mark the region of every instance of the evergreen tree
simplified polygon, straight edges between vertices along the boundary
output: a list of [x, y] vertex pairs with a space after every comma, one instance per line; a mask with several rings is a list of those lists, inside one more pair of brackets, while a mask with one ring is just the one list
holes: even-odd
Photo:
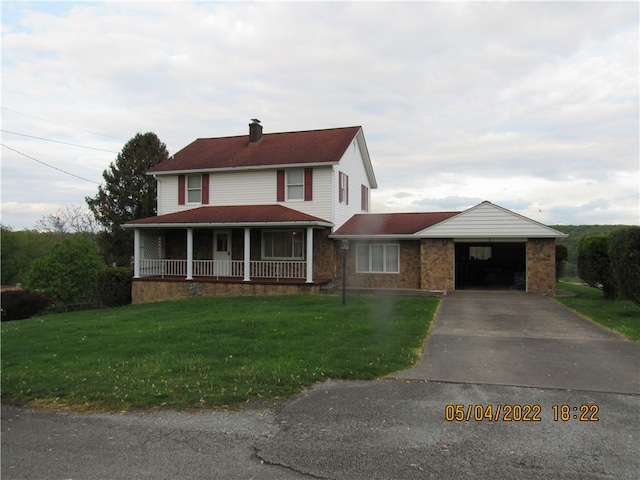
[[165, 146], [153, 132], [142, 134], [138, 133], [126, 143], [116, 160], [103, 174], [105, 185], [98, 188], [98, 193], [94, 198], [86, 197], [86, 202], [97, 220], [110, 231], [119, 228], [124, 222], [156, 215], [156, 183], [154, 178], [146, 174], [148, 170], [168, 158], [168, 152]]
[[109, 264], [115, 263], [121, 266], [128, 266], [133, 250], [133, 232], [121, 228], [122, 223], [156, 215], [156, 180], [147, 174], [148, 170], [168, 158], [168, 152], [165, 146], [153, 132], [143, 134], [139, 133], [126, 143], [116, 160], [103, 174], [105, 185], [99, 187], [98, 193], [94, 198], [86, 197], [86, 201], [97, 221], [108, 230], [99, 234], [98, 242], [103, 256]]

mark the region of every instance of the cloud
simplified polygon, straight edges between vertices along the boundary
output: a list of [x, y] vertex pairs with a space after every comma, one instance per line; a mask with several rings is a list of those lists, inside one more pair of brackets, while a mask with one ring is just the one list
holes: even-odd
[[[266, 133], [362, 124], [380, 188], [372, 193], [375, 211], [422, 208], [445, 209], [457, 198], [490, 200], [503, 206], [515, 205], [555, 222], [576, 223], [591, 217], [602, 223], [637, 223], [638, 203], [622, 199], [637, 197], [639, 141], [638, 5], [634, 3], [548, 2], [154, 2], [56, 3], [38, 2], [3, 3], [2, 29], [3, 129], [117, 151], [138, 132], [154, 131], [173, 154], [196, 138], [246, 134], [249, 118], [261, 118]], [[40, 165], [2, 148], [2, 201], [62, 205], [81, 204], [96, 187]], [[22, 152], [97, 182], [115, 155], [3, 135], [2, 142]], [[26, 215], [13, 219], [13, 225], [32, 226], [38, 218]], [[609, 205], [597, 207], [590, 202], [595, 198], [609, 199]]]

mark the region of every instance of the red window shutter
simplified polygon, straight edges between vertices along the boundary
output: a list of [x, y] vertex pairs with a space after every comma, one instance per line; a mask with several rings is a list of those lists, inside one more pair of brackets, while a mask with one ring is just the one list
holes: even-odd
[[203, 174], [202, 177], [202, 204], [205, 205], [209, 204], [209, 174]]
[[277, 201], [280, 202], [284, 202], [285, 200], [285, 171], [283, 170], [278, 170], [277, 173]]
[[178, 204], [181, 205], [185, 205], [185, 194], [186, 186], [185, 188], [186, 179], [185, 175], [179, 175], [178, 178]]
[[313, 169], [305, 169], [304, 174], [304, 201], [313, 201]]

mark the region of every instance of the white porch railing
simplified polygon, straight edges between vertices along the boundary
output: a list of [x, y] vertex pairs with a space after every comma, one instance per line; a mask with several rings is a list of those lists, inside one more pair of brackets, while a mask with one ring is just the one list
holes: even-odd
[[[306, 261], [250, 261], [250, 277], [271, 278], [306, 278]], [[193, 260], [193, 276], [220, 277], [244, 277], [244, 260]], [[159, 259], [140, 259], [140, 273], [141, 277], [150, 276], [178, 276], [187, 277], [187, 260]]]
[[306, 278], [306, 261], [250, 261], [250, 277], [275, 278]]
[[156, 259], [140, 259], [140, 276], [186, 276], [187, 270], [187, 264], [186, 260]]
[[241, 260], [193, 260], [193, 275], [196, 276], [223, 277], [243, 277], [244, 269], [244, 262]]

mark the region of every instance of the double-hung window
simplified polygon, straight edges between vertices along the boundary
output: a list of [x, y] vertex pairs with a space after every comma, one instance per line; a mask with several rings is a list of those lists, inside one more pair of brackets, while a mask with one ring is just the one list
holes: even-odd
[[290, 169], [286, 171], [286, 182], [287, 200], [304, 200], [304, 169]]
[[202, 175], [187, 175], [187, 202], [191, 204], [194, 203], [202, 203]]
[[339, 172], [338, 179], [338, 195], [339, 203], [342, 203], [348, 206], [349, 202], [349, 176], [342, 172]]
[[399, 244], [366, 244], [357, 246], [356, 262], [357, 260], [356, 271], [360, 273], [399, 273], [400, 257]]

